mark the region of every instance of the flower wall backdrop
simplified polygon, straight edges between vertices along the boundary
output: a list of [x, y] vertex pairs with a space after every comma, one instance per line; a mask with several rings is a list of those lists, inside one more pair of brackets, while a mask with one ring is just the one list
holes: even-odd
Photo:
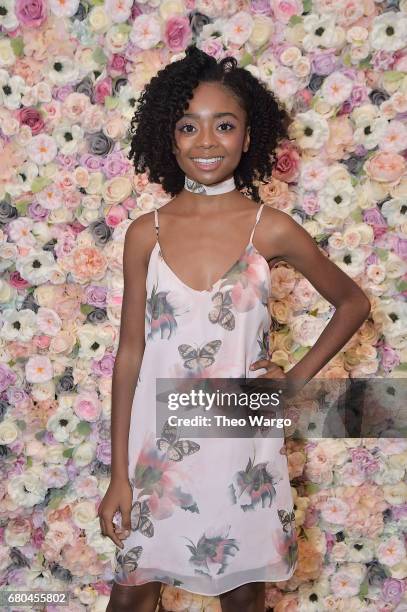
[[[407, 0], [251, 0], [157, 0], [133, 2], [129, 0], [0, 0], [0, 267], [1, 344], [0, 385], [0, 587], [71, 591], [70, 612], [105, 610], [110, 592], [115, 545], [101, 534], [96, 510], [109, 483], [111, 378], [118, 338], [122, 292], [122, 252], [125, 232], [133, 219], [170, 199], [159, 186], [148, 184], [146, 176], [135, 175], [127, 156], [130, 146], [129, 126], [138, 93], [163, 65], [180, 58], [191, 40], [216, 59], [230, 54], [267, 84], [294, 117], [289, 140], [280, 144], [273, 174], [261, 191], [263, 201], [292, 215], [315, 239], [326, 254], [364, 289], [373, 303], [370, 316], [346, 346], [319, 374], [326, 378], [367, 377], [403, 378], [407, 363], [406, 315], [407, 105]], [[267, 605], [276, 611], [367, 610], [406, 610], [407, 443], [405, 439], [372, 439], [287, 441], [299, 540], [300, 566], [289, 583], [267, 584]], [[286, 370], [302, 357], [324, 328], [334, 310], [299, 273], [282, 263], [271, 272], [275, 298], [269, 306], [274, 322], [269, 345], [274, 360]], [[168, 610], [220, 610], [219, 599], [196, 596], [168, 585], [163, 588], [163, 607]]]

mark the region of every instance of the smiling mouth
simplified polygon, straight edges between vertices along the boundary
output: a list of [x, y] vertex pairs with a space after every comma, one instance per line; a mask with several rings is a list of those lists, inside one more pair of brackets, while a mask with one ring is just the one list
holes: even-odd
[[222, 157], [224, 156], [217, 156], [215, 157], [206, 158], [202, 157], [197, 157], [191, 158], [195, 165], [203, 169], [210, 169], [217, 168], [220, 164], [224, 158]]

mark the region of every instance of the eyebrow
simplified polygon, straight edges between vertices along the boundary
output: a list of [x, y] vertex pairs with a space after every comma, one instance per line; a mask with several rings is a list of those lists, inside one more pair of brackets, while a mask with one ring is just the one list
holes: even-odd
[[[212, 116], [215, 117], [228, 116], [232, 116], [238, 120], [238, 117], [232, 112], [219, 112], [217, 113], [213, 113]], [[200, 115], [197, 113], [184, 113], [183, 117], [190, 117], [199, 118]]]

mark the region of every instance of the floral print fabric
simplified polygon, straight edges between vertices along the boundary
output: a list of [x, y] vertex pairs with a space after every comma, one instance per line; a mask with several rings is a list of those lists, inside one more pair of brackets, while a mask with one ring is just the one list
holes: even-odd
[[271, 291], [268, 263], [254, 246], [252, 240], [264, 203], [258, 209], [248, 245], [238, 259], [209, 290], [198, 291], [185, 284], [166, 263], [161, 252], [158, 236], [158, 214], [155, 210], [157, 241], [151, 253], [146, 280], [145, 350], [134, 396], [129, 434], [129, 477], [133, 490], [130, 536], [124, 541], [124, 548], [116, 551], [115, 582], [126, 585], [137, 585], [156, 580], [202, 595], [218, 595], [248, 582], [261, 581], [273, 582], [289, 579], [295, 570], [297, 561], [297, 544], [293, 507], [283, 433], [278, 437], [178, 439], [176, 428], [165, 425], [161, 434], [156, 436], [155, 420], [156, 416], [155, 378], [201, 378], [258, 377], [266, 369], [248, 370], [252, 361], [267, 357], [269, 331], [271, 321], [267, 306]]

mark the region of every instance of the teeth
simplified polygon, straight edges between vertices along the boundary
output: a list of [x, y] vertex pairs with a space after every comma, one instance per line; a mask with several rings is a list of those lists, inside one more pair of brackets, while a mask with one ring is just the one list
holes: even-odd
[[215, 158], [192, 158], [196, 161], [203, 163], [213, 163], [222, 159], [222, 157], [217, 157]]

